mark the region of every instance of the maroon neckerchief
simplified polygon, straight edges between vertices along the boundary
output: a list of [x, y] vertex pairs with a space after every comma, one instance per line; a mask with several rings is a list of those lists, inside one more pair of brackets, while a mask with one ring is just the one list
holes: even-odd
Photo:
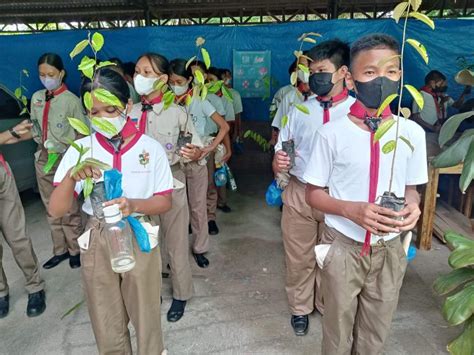
[[[380, 157], [380, 146], [379, 141], [374, 142], [374, 138], [376, 130], [371, 130], [370, 141], [371, 142], [370, 159], [369, 192], [368, 203], [374, 203], [376, 199], [379, 175]], [[366, 121], [367, 119], [372, 118], [367, 112], [365, 106], [357, 100], [350, 108], [350, 115], [358, 119]], [[366, 231], [364, 243], [361, 253], [361, 256], [366, 256], [370, 254], [371, 246], [370, 247], [371, 237], [371, 232]], [[384, 118], [392, 116], [392, 113], [388, 105], [387, 108], [382, 112], [381, 117]]]
[[142, 112], [139, 124], [139, 129], [140, 133], [145, 134], [146, 129], [147, 125], [147, 115], [149, 111], [153, 110], [153, 105], [161, 103], [163, 96], [164, 95], [161, 95], [149, 101], [144, 97], [142, 97]]
[[338, 103], [344, 100], [348, 97], [348, 93], [349, 93], [347, 88], [344, 88], [342, 92], [336, 96], [332, 97], [328, 100], [323, 100], [319, 97], [316, 97], [317, 101], [320, 102], [321, 107], [323, 107], [324, 111], [323, 120], [323, 124], [329, 123], [330, 119], [330, 109], [333, 105]]
[[44, 106], [42, 123], [43, 125], [42, 130], [42, 135], [43, 143], [47, 140], [48, 134], [48, 128], [49, 114], [51, 102], [51, 100], [55, 97], [68, 90], [67, 86], [63, 83], [58, 89], [52, 91], [52, 92], [47, 90], [45, 93], [45, 106]]

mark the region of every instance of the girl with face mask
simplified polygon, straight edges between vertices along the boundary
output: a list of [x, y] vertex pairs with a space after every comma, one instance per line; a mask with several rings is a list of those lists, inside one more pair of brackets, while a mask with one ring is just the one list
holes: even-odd
[[[124, 273], [116, 273], [112, 270], [109, 249], [107, 245], [104, 220], [94, 217], [91, 201], [88, 197], [82, 207], [88, 218], [87, 232], [81, 238], [82, 282], [92, 326], [100, 354], [132, 354], [128, 323], [131, 322], [136, 332], [138, 354], [161, 354], [164, 350], [161, 326], [160, 300], [161, 292], [161, 260], [159, 247], [154, 247], [148, 252], [142, 252], [131, 233], [135, 262], [134, 268]], [[76, 143], [90, 149], [84, 158], [93, 157], [122, 172], [123, 197], [105, 202], [104, 206], [118, 205], [123, 217], [131, 216], [140, 220], [152, 221], [149, 216], [165, 213], [171, 208], [172, 178], [166, 155], [160, 144], [153, 139], [139, 132], [135, 125], [126, 119], [132, 104], [127, 84], [121, 75], [111, 69], [101, 68], [97, 73], [93, 83], [87, 79], [82, 85], [82, 94], [100, 88], [106, 89], [119, 99], [124, 108], [109, 105], [99, 101], [93, 96], [93, 106], [90, 111], [91, 117], [100, 117], [115, 126], [119, 134], [113, 137], [95, 126], [96, 132], [90, 136], [77, 140]], [[53, 180], [57, 186], [52, 195], [49, 207], [50, 214], [56, 217], [65, 215], [73, 203], [75, 194], [81, 193], [84, 187], [84, 181], [88, 176], [97, 181], [101, 181], [104, 172], [95, 167], [87, 165], [71, 177], [71, 169], [77, 164], [78, 152], [72, 147], [66, 151]]]
[[229, 131], [229, 125], [207, 99], [203, 100], [198, 97], [194, 98], [188, 108], [185, 103], [187, 95], [192, 95], [192, 89], [191, 84], [193, 80], [193, 76], [191, 70], [186, 67], [187, 60], [181, 59], [175, 59], [170, 64], [170, 76], [169, 80], [170, 86], [176, 95], [177, 102], [186, 110], [195, 127], [197, 132], [201, 139], [207, 146], [202, 149], [203, 153], [199, 161], [190, 163], [185, 165], [185, 171], [188, 188], [188, 197], [190, 213], [193, 242], [192, 248], [194, 257], [199, 267], [204, 268], [208, 267], [210, 261], [203, 255], [209, 251], [209, 237], [207, 219], [207, 206], [206, 201], [208, 182], [208, 173], [206, 157], [217, 148]]
[[[31, 119], [37, 129], [35, 140], [38, 144], [38, 150], [35, 163], [38, 186], [43, 203], [47, 208], [53, 188], [52, 182], [59, 162], [69, 144], [68, 142], [77, 138], [76, 133], [68, 121], [68, 117], [73, 117], [88, 123], [79, 98], [67, 89], [64, 79], [66, 74], [62, 60], [56, 53], [46, 53], [39, 58], [38, 63], [39, 79], [45, 88], [34, 93], [31, 100]], [[68, 214], [61, 218], [54, 218], [48, 215], [48, 221], [50, 225], [53, 244], [53, 257], [42, 266], [49, 270], [68, 258], [72, 269], [80, 266], [79, 251], [77, 239], [83, 230], [82, 221], [78, 204], [74, 202]], [[49, 172], [45, 172], [44, 168], [48, 161], [48, 154], [56, 154], [60, 156]]]
[[[173, 301], [167, 316], [168, 321], [176, 322], [183, 316], [187, 300], [192, 297], [193, 289], [191, 270], [189, 262], [189, 246], [188, 235], [189, 213], [186, 190], [186, 179], [184, 171], [185, 165], [192, 161], [197, 161], [203, 153], [201, 149], [202, 142], [191, 120], [183, 109], [173, 103], [165, 109], [163, 99], [162, 89], [157, 86], [160, 81], [167, 85], [169, 77], [169, 61], [163, 56], [156, 53], [149, 53], [141, 56], [136, 63], [134, 80], [135, 88], [142, 97], [142, 103], [133, 105], [130, 115], [131, 119], [141, 132], [154, 138], [162, 145], [167, 155], [175, 181], [175, 186], [172, 196], [172, 208], [169, 212], [155, 217], [159, 223], [166, 247], [167, 257], [171, 271], [171, 278], [173, 290]], [[191, 142], [182, 147], [179, 143], [191, 135]]]

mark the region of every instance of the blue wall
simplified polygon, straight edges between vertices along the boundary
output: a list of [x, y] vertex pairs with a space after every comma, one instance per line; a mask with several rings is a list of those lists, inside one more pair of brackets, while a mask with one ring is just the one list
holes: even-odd
[[[232, 50], [272, 50], [272, 74], [282, 86], [288, 83], [288, 66], [294, 58], [292, 53], [300, 44], [295, 40], [304, 32], [317, 32], [323, 35], [323, 39], [338, 38], [350, 42], [363, 35], [375, 32], [383, 32], [401, 39], [401, 27], [392, 20], [333, 20], [258, 26], [236, 27], [190, 26], [181, 27], [169, 26], [101, 31], [104, 35], [106, 44], [102, 53], [102, 57], [118, 57], [125, 61], [134, 61], [142, 53], [149, 51], [159, 52], [171, 59], [178, 57], [188, 58], [196, 54], [195, 39], [199, 35], [207, 38], [205, 47], [209, 50], [214, 65], [220, 67], [232, 67]], [[79, 84], [79, 74], [75, 68], [81, 56], [71, 61], [68, 54], [77, 42], [86, 37], [88, 31], [63, 31], [47, 33], [24, 35], [0, 36], [0, 82], [13, 89], [18, 86], [20, 69], [27, 68], [32, 75], [23, 83], [30, 90], [28, 96], [41, 87], [36, 70], [36, 61], [41, 54], [48, 51], [55, 52], [62, 56], [68, 71], [67, 83], [72, 91], [77, 92]], [[406, 64], [406, 77], [408, 82], [418, 87], [422, 86], [425, 74], [432, 69], [440, 69], [449, 77], [450, 85], [449, 93], [456, 98], [463, 89], [453, 81], [453, 76], [457, 71], [456, 58], [463, 55], [470, 55], [474, 46], [474, 20], [437, 20], [435, 32], [416, 20], [410, 22], [408, 36], [417, 39], [426, 46], [430, 56], [430, 63], [426, 66], [411, 47], [407, 49]], [[268, 120], [268, 103], [258, 99], [246, 99], [244, 102], [245, 118], [255, 120]], [[312, 44], [306, 43], [304, 49], [310, 48]]]

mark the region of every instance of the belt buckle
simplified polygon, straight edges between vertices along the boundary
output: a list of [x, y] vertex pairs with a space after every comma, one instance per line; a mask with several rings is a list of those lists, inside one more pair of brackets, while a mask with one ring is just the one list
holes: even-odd
[[382, 238], [381, 238], [376, 242], [376, 246], [382, 248], [382, 247], [386, 247], [386, 243], [384, 239]]

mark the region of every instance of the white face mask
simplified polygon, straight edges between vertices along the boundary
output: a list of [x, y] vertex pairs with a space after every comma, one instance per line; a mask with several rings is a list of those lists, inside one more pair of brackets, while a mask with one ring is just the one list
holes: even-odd
[[121, 132], [123, 129], [126, 123], [126, 114], [127, 108], [126, 106], [124, 110], [119, 116], [113, 117], [100, 117], [104, 120], [108, 122], [114, 126], [116, 130], [116, 134], [111, 134], [108, 132], [104, 132], [103, 130], [92, 123], [91, 125], [94, 130], [98, 133], [99, 133], [108, 139], [110, 139]]
[[57, 77], [59, 78], [44, 77], [40, 77], [40, 80], [43, 85], [48, 91], [52, 91], [58, 89], [61, 84], [61, 76]]
[[176, 85], [170, 85], [171, 90], [178, 96], [181, 96], [185, 94], [188, 90], [189, 86], [187, 85], [182, 86]]
[[304, 83], [308, 83], [309, 82], [309, 78], [310, 74], [305, 72], [302, 70], [298, 70], [298, 74], [297, 72], [298, 78], [299, 80]]
[[147, 95], [153, 92], [154, 90], [153, 86], [155, 82], [160, 79], [154, 77], [152, 78], [147, 78], [139, 74], [135, 76], [134, 81], [134, 85], [135, 89], [139, 95]]

